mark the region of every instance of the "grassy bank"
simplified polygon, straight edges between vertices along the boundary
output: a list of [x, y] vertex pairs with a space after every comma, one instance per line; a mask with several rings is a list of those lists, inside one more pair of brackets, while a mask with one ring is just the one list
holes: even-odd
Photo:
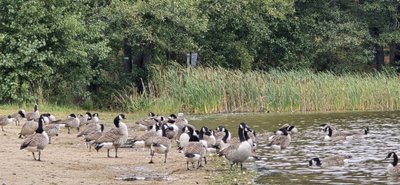
[[399, 110], [400, 90], [399, 76], [395, 74], [384, 73], [335, 75], [331, 73], [315, 73], [308, 71], [294, 71], [286, 72], [282, 71], [262, 72], [254, 71], [245, 73], [237, 70], [229, 70], [221, 68], [209, 68], [201, 67], [190, 69], [176, 65], [171, 67], [153, 66], [149, 84], [145, 85], [146, 93], [138, 94], [135, 87], [130, 87], [115, 93], [115, 99], [124, 109], [133, 111], [137, 110], [161, 112], [165, 113], [174, 112], [203, 113], [238, 112], [256, 112], [260, 111], [283, 112], [294, 111], [298, 112], [313, 111], [336, 111], [359, 110]]

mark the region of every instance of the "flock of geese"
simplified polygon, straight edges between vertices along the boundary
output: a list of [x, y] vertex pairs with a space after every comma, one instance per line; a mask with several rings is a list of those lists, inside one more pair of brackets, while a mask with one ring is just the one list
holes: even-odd
[[[129, 138], [127, 125], [122, 122], [125, 118], [124, 114], [117, 115], [113, 120], [114, 126], [106, 131], [103, 123], [101, 122], [97, 113], [92, 114], [88, 112], [83, 115], [75, 114], [71, 114], [65, 119], [57, 120], [53, 114], [39, 114], [38, 106], [35, 104], [33, 112], [26, 112], [22, 108], [16, 113], [0, 117], [0, 125], [4, 131], [3, 127], [14, 122], [19, 125], [22, 120], [27, 119], [22, 126], [18, 137], [25, 139], [19, 147], [32, 153], [34, 160], [40, 161], [41, 153], [49, 143], [51, 145], [51, 138], [58, 135], [62, 128], [67, 128], [70, 135], [72, 129], [77, 129], [78, 133], [77, 137], [82, 137], [90, 152], [92, 146], [98, 151], [102, 149], [107, 150], [107, 157], [110, 157], [110, 149], [115, 151], [114, 157], [118, 159], [118, 149], [121, 147], [143, 147], [149, 149], [150, 159], [149, 163], [154, 163], [153, 158], [156, 154], [160, 154], [164, 155], [164, 163], [167, 162], [168, 154], [173, 146], [177, 146], [177, 150], [181, 153], [186, 161], [186, 167], [189, 171], [189, 163], [194, 168], [199, 168], [206, 164], [208, 154], [213, 153], [226, 159], [231, 162], [230, 168], [237, 164], [242, 169], [245, 161], [252, 157], [257, 158], [256, 151], [259, 141], [266, 141], [268, 146], [276, 150], [284, 150], [290, 145], [291, 139], [291, 135], [298, 133], [298, 129], [293, 125], [285, 124], [275, 132], [256, 133], [247, 123], [243, 122], [238, 125], [237, 134], [238, 137], [233, 137], [230, 131], [224, 126], [218, 126], [215, 130], [204, 126], [199, 129], [189, 123], [187, 119], [180, 113], [177, 117], [174, 113], [168, 116], [159, 116], [151, 113], [145, 118], [135, 123], [138, 129], [145, 131], [143, 134], [133, 136]], [[326, 133], [324, 140], [333, 142], [337, 141], [363, 138], [369, 131], [369, 127], [358, 130], [349, 130], [345, 131], [337, 129], [334, 125], [322, 124], [320, 129]], [[309, 160], [309, 166], [316, 166], [323, 167], [344, 165], [352, 157], [349, 155], [334, 155], [322, 159], [318, 158], [313, 158]], [[393, 158], [393, 162], [388, 165], [387, 170], [390, 175], [400, 175], [400, 167], [397, 165], [398, 161], [398, 157], [395, 152], [390, 152], [385, 159]], [[38, 157], [34, 154], [38, 152]], [[80, 130], [81, 126], [85, 128]]]

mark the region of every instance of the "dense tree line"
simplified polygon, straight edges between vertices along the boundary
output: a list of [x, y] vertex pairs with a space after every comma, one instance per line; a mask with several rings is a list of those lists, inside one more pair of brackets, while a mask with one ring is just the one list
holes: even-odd
[[[246, 71], [253, 70], [269, 70], [278, 68], [284, 70], [309, 69], [315, 71], [329, 71], [337, 73], [350, 72], [366, 72], [380, 70], [385, 66], [397, 67], [396, 51], [399, 38], [399, 17], [400, 3], [396, 1], [352, 0], [45, 0], [1, 0], [0, 8], [0, 103], [18, 103], [29, 102], [37, 98], [43, 101], [60, 104], [71, 103], [86, 104], [98, 106], [112, 105], [110, 95], [122, 87], [132, 85], [142, 88], [150, 72], [147, 67], [153, 64], [167, 65], [174, 61], [182, 64], [186, 64], [186, 54], [190, 52], [198, 53], [200, 65], [207, 66], [219, 66]], [[383, 60], [386, 55], [389, 60]]]

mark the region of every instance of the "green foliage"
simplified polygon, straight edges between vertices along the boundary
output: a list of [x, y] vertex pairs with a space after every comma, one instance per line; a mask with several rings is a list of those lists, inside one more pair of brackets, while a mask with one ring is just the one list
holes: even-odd
[[[91, 12], [90, 6], [86, 6], [87, 1], [75, 1], [71, 0], [53, 1], [45, 1], [31, 0], [19, 1], [5, 0], [0, 3], [1, 8], [0, 17], [1, 26], [0, 31], [2, 38], [0, 44], [0, 53], [1, 89], [2, 95], [0, 101], [5, 102], [15, 101], [19, 102], [32, 101], [34, 96], [43, 99], [46, 97], [55, 97], [53, 101], [66, 103], [76, 97], [87, 95], [86, 87], [98, 69], [93, 69], [92, 64], [98, 65], [97, 63], [105, 59], [108, 55], [109, 49], [107, 46], [107, 40], [102, 39], [102, 26], [94, 22], [87, 22], [89, 18], [81, 12]], [[72, 92], [60, 97], [56, 97], [64, 91]]]
[[[304, 107], [301, 97], [305, 94], [298, 93], [300, 87], [293, 83], [282, 84], [286, 91], [276, 90], [276, 85], [262, 78], [271, 79], [265, 72], [278, 73], [275, 70], [325, 71], [336, 74], [343, 74], [347, 72], [367, 72], [376, 70], [373, 61], [379, 46], [393, 46], [400, 38], [399, 3], [395, 1], [293, 0], [160, 0], [147, 1], [129, 0], [61, 0], [57, 1], [25, 0], [2, 0], [0, 6], [0, 103], [31, 103], [37, 98], [42, 102], [79, 105], [89, 109], [95, 108], [118, 109], [133, 111], [141, 111], [159, 106], [173, 112], [184, 110], [191, 112], [247, 111], [258, 110], [260, 106], [270, 106], [274, 109], [297, 109], [296, 106]], [[200, 66], [212, 66], [216, 69], [200, 68], [192, 71], [184, 69], [174, 62], [185, 63], [187, 52], [198, 52]], [[255, 87], [252, 81], [266, 83], [265, 87]], [[352, 98], [351, 101], [356, 105], [359, 100]], [[281, 81], [281, 77], [294, 72], [275, 77]], [[277, 92], [280, 96], [268, 96]], [[202, 81], [211, 78], [213, 82]], [[395, 61], [391, 65], [400, 63]]]

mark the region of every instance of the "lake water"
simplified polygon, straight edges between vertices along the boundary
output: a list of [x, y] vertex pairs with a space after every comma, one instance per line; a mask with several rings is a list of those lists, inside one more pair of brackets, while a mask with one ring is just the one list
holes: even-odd
[[[282, 151], [278, 152], [266, 146], [266, 142], [261, 140], [257, 152], [261, 157], [262, 160], [246, 162], [245, 166], [249, 169], [257, 172], [258, 176], [255, 180], [255, 183], [262, 184], [353, 184], [400, 184], [400, 177], [389, 177], [386, 172], [386, 167], [393, 159], [384, 160], [389, 152], [394, 151], [399, 154], [400, 140], [400, 112], [348, 112], [346, 113], [322, 113], [292, 114], [288, 113], [252, 114], [230, 114], [218, 115], [196, 116], [190, 117], [189, 122], [199, 127], [205, 125], [214, 129], [219, 125], [225, 125], [236, 137], [238, 124], [245, 121], [252, 128], [259, 132], [264, 131], [276, 131], [282, 124], [287, 123], [297, 126], [299, 130], [298, 134], [292, 136], [292, 141], [289, 147]], [[319, 130], [319, 125], [324, 123], [329, 123], [337, 126], [340, 130], [351, 129], [360, 129], [367, 126], [370, 128], [370, 133], [362, 139], [338, 142], [323, 141], [325, 134]], [[318, 157], [322, 158], [334, 154], [349, 154], [353, 157], [346, 166], [338, 167], [331, 167], [327, 168], [313, 167], [308, 167], [308, 162], [311, 158]]]

